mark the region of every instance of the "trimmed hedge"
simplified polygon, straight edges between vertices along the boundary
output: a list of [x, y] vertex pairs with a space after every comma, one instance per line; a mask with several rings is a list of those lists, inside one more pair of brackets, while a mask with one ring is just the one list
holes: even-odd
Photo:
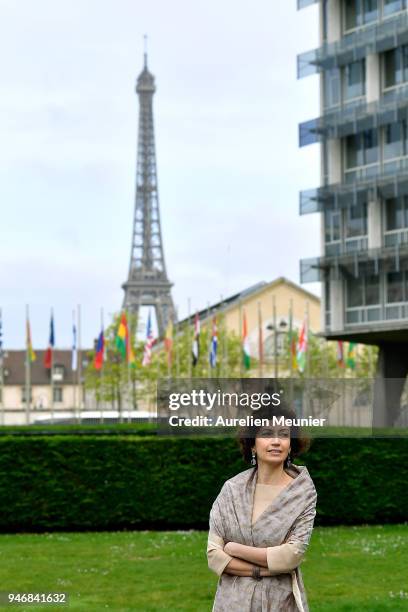
[[[0, 532], [70, 530], [207, 528], [210, 507], [225, 480], [248, 467], [242, 462], [236, 441], [230, 438], [197, 438], [72, 436], [22, 437], [0, 437], [0, 493], [1, 499]], [[408, 441], [404, 439], [316, 439], [307, 455], [297, 462], [306, 464], [318, 490], [318, 511], [316, 523], [321, 525], [402, 522], [408, 518]]]
[[0, 426], [0, 436], [29, 436], [70, 435], [143, 435], [157, 435], [157, 426], [155, 422], [121, 423], [113, 422], [115, 423], [95, 424], [56, 424], [7, 426]]

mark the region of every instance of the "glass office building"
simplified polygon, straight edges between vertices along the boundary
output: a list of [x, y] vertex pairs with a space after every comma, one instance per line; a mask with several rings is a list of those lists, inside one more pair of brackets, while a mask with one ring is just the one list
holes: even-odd
[[[321, 41], [319, 48], [298, 56], [298, 77], [320, 74], [321, 115], [299, 126], [300, 147], [319, 142], [321, 146], [321, 185], [304, 191], [300, 195], [300, 214], [319, 213], [321, 217], [321, 252], [319, 256], [301, 261], [301, 282], [323, 282], [323, 327], [326, 338], [361, 342], [380, 345], [380, 362], [385, 359], [385, 376], [405, 376], [408, 370], [408, 207], [408, 19], [407, 0], [298, 0], [298, 8], [319, 3]], [[402, 369], [394, 368], [390, 355], [400, 349], [407, 353]]]

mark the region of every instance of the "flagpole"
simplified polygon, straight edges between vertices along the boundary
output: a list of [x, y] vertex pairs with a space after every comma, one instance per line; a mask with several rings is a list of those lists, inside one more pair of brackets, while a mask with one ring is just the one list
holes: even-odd
[[81, 342], [81, 307], [79, 303], [77, 306], [77, 388], [78, 392], [77, 413], [77, 422], [82, 424], [82, 420], [81, 411], [83, 402], [82, 381], [82, 365]]
[[306, 301], [305, 315], [306, 325], [306, 378], [310, 377], [311, 366], [310, 359], [310, 344], [309, 321], [309, 301]]
[[[160, 377], [160, 355], [158, 351], [156, 353], [157, 357], [156, 376], [156, 386], [157, 388], [157, 383]], [[152, 353], [151, 359], [153, 359], [153, 344], [151, 349]], [[158, 331], [158, 339], [159, 337], [159, 329]], [[153, 333], [151, 331], [152, 335], [153, 337]]]
[[258, 347], [259, 369], [259, 378], [263, 378], [263, 349], [262, 326], [262, 320], [261, 303], [262, 302], [258, 301]]
[[241, 352], [239, 364], [240, 370], [240, 378], [244, 377], [243, 376], [243, 362], [244, 358], [243, 339], [243, 326], [242, 307], [242, 303], [240, 299], [239, 302], [239, 335], [240, 339], [241, 349], [240, 354]]
[[290, 377], [292, 380], [293, 374], [293, 356], [292, 352], [293, 340], [293, 298], [290, 299], [289, 320], [289, 350], [290, 372]]
[[179, 348], [179, 323], [178, 312], [178, 308], [177, 306], [175, 307], [176, 311], [176, 319], [175, 338], [175, 342], [176, 364], [176, 376], [178, 380], [180, 376], [180, 369]]
[[[77, 351], [77, 334], [75, 329], [76, 317], [75, 309], [73, 309], [72, 314], [73, 337], [72, 356], [72, 361], [71, 366], [74, 365], [74, 351]], [[78, 366], [78, 360], [76, 360], [76, 370], [72, 370], [73, 392], [73, 400], [74, 412], [77, 402], [77, 387], [75, 377], [76, 379], [76, 373]]]
[[4, 365], [3, 336], [2, 314], [2, 310], [0, 307], [0, 397], [1, 419], [1, 425], [4, 425], [5, 421], [5, 411], [3, 394], [4, 392]]
[[[100, 423], [103, 424], [104, 422], [104, 406], [102, 400], [103, 387], [104, 359], [102, 359], [102, 362], [100, 372], [100, 385], [101, 391], [100, 395], [101, 399], [101, 406]], [[100, 311], [101, 321], [101, 329], [103, 333], [104, 331], [104, 312], [102, 307]], [[103, 356], [104, 354], [104, 349], [103, 351]]]
[[278, 377], [278, 357], [277, 334], [277, 322], [276, 303], [276, 299], [274, 294], [272, 297], [273, 317], [274, 339], [274, 378], [277, 379]]
[[188, 353], [189, 357], [188, 362], [188, 377], [191, 381], [192, 375], [192, 338], [190, 321], [191, 313], [191, 298], [188, 298]]
[[325, 354], [323, 373], [324, 371], [324, 376], [326, 379], [329, 378], [329, 354], [330, 352], [329, 343], [326, 338], [325, 340], [324, 338], [324, 356]]
[[26, 377], [25, 384], [26, 387], [25, 392], [25, 397], [26, 401], [25, 404], [26, 420], [26, 424], [29, 425], [30, 421], [30, 398], [31, 392], [30, 369], [30, 360], [29, 349], [28, 342], [29, 344], [28, 331], [29, 311], [29, 307], [30, 306], [26, 305], [26, 341], [25, 364], [25, 373]]
[[130, 361], [129, 356], [132, 349], [131, 340], [130, 317], [130, 313], [127, 309], [126, 313], [128, 329], [128, 341], [129, 345], [127, 348], [126, 358], [127, 362], [127, 377], [128, 399], [128, 406], [127, 423], [131, 423], [132, 396], [131, 376], [130, 365]]
[[347, 424], [345, 423], [346, 417], [346, 400], [345, 396], [346, 378], [346, 361], [344, 358], [344, 342], [343, 345], [343, 358], [342, 379], [342, 422], [341, 424], [343, 427]]
[[164, 340], [165, 354], [167, 362], [167, 374], [169, 381], [171, 378], [171, 355], [172, 347], [167, 344], [167, 348], [166, 345], [166, 340], [168, 343], [168, 340], [167, 335], [169, 327], [169, 323], [168, 323], [166, 328]]
[[289, 375], [290, 379], [289, 390], [289, 396], [290, 406], [293, 406], [293, 379], [294, 365], [293, 360], [294, 362], [293, 347], [294, 336], [293, 321], [293, 298], [290, 298], [289, 307]]
[[51, 345], [50, 377], [51, 381], [51, 421], [53, 425], [55, 420], [54, 409], [54, 380], [53, 371], [54, 357], [55, 335], [55, 328], [53, 318], [53, 309], [51, 309], [51, 319], [53, 327], [53, 332], [54, 338], [53, 345]]
[[226, 315], [225, 311], [224, 306], [223, 296], [221, 294], [222, 309], [224, 310], [223, 317], [223, 331], [224, 329], [223, 338], [223, 343], [224, 365], [224, 369], [225, 377], [229, 379], [229, 366], [228, 343], [228, 335]]
[[[136, 411], [138, 410], [138, 404], [137, 383], [136, 360], [136, 354], [135, 356], [135, 367], [134, 380], [134, 384], [132, 384], [132, 396], [133, 394], [132, 401], [134, 402], [134, 406]], [[139, 322], [140, 308], [141, 304], [140, 303], [141, 300], [140, 295], [138, 295], [137, 306], [135, 313], [135, 331], [134, 337], [135, 343], [135, 349], [136, 347], [137, 338]]]
[[212, 326], [210, 318], [210, 304], [211, 303], [207, 302], [207, 317], [208, 339], [208, 347], [207, 362], [207, 366], [208, 378], [210, 378], [211, 372], [210, 356], [211, 352], [212, 342]]

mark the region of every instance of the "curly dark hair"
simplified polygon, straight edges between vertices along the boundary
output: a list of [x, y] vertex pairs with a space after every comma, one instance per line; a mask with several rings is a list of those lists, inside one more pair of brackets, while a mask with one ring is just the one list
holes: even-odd
[[[262, 429], [263, 425], [254, 425], [249, 427], [245, 426], [239, 428], [238, 432], [237, 439], [244, 461], [250, 464], [252, 457], [252, 452], [258, 432]], [[305, 452], [310, 448], [311, 442], [310, 438], [302, 434], [300, 427], [295, 425], [290, 426], [291, 450], [291, 457], [296, 457]], [[295, 411], [281, 402], [279, 406], [272, 406], [264, 407], [255, 413], [253, 417], [262, 419], [266, 418], [270, 420], [273, 416], [293, 419], [297, 418]]]

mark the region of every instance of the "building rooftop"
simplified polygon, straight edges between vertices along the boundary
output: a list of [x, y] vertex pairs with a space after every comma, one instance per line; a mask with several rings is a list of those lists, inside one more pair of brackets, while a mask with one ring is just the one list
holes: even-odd
[[[207, 307], [197, 312], [200, 318], [201, 319], [205, 319], [210, 316], [221, 310], [228, 309], [237, 305], [242, 301], [243, 302], [268, 288], [276, 287], [281, 284], [285, 284], [304, 293], [306, 298], [315, 302], [320, 303], [320, 298], [311, 292], [307, 291], [297, 284], [282, 276], [270, 282], [261, 281], [243, 290]], [[196, 312], [180, 321], [181, 325], [182, 324], [188, 321], [193, 324]]]
[[[6, 350], [4, 353], [3, 372], [5, 385], [19, 385], [24, 384], [25, 378], [25, 368], [26, 350]], [[55, 349], [53, 359], [54, 366], [60, 366], [63, 368], [61, 381], [56, 381], [54, 372], [54, 382], [57, 384], [76, 384], [77, 380], [78, 372], [72, 370], [72, 350], [59, 350]], [[50, 385], [50, 371], [44, 367], [44, 362], [45, 350], [34, 350], [37, 359], [31, 363], [30, 376], [32, 385]], [[87, 363], [87, 354], [88, 350], [81, 349], [83, 368]]]

